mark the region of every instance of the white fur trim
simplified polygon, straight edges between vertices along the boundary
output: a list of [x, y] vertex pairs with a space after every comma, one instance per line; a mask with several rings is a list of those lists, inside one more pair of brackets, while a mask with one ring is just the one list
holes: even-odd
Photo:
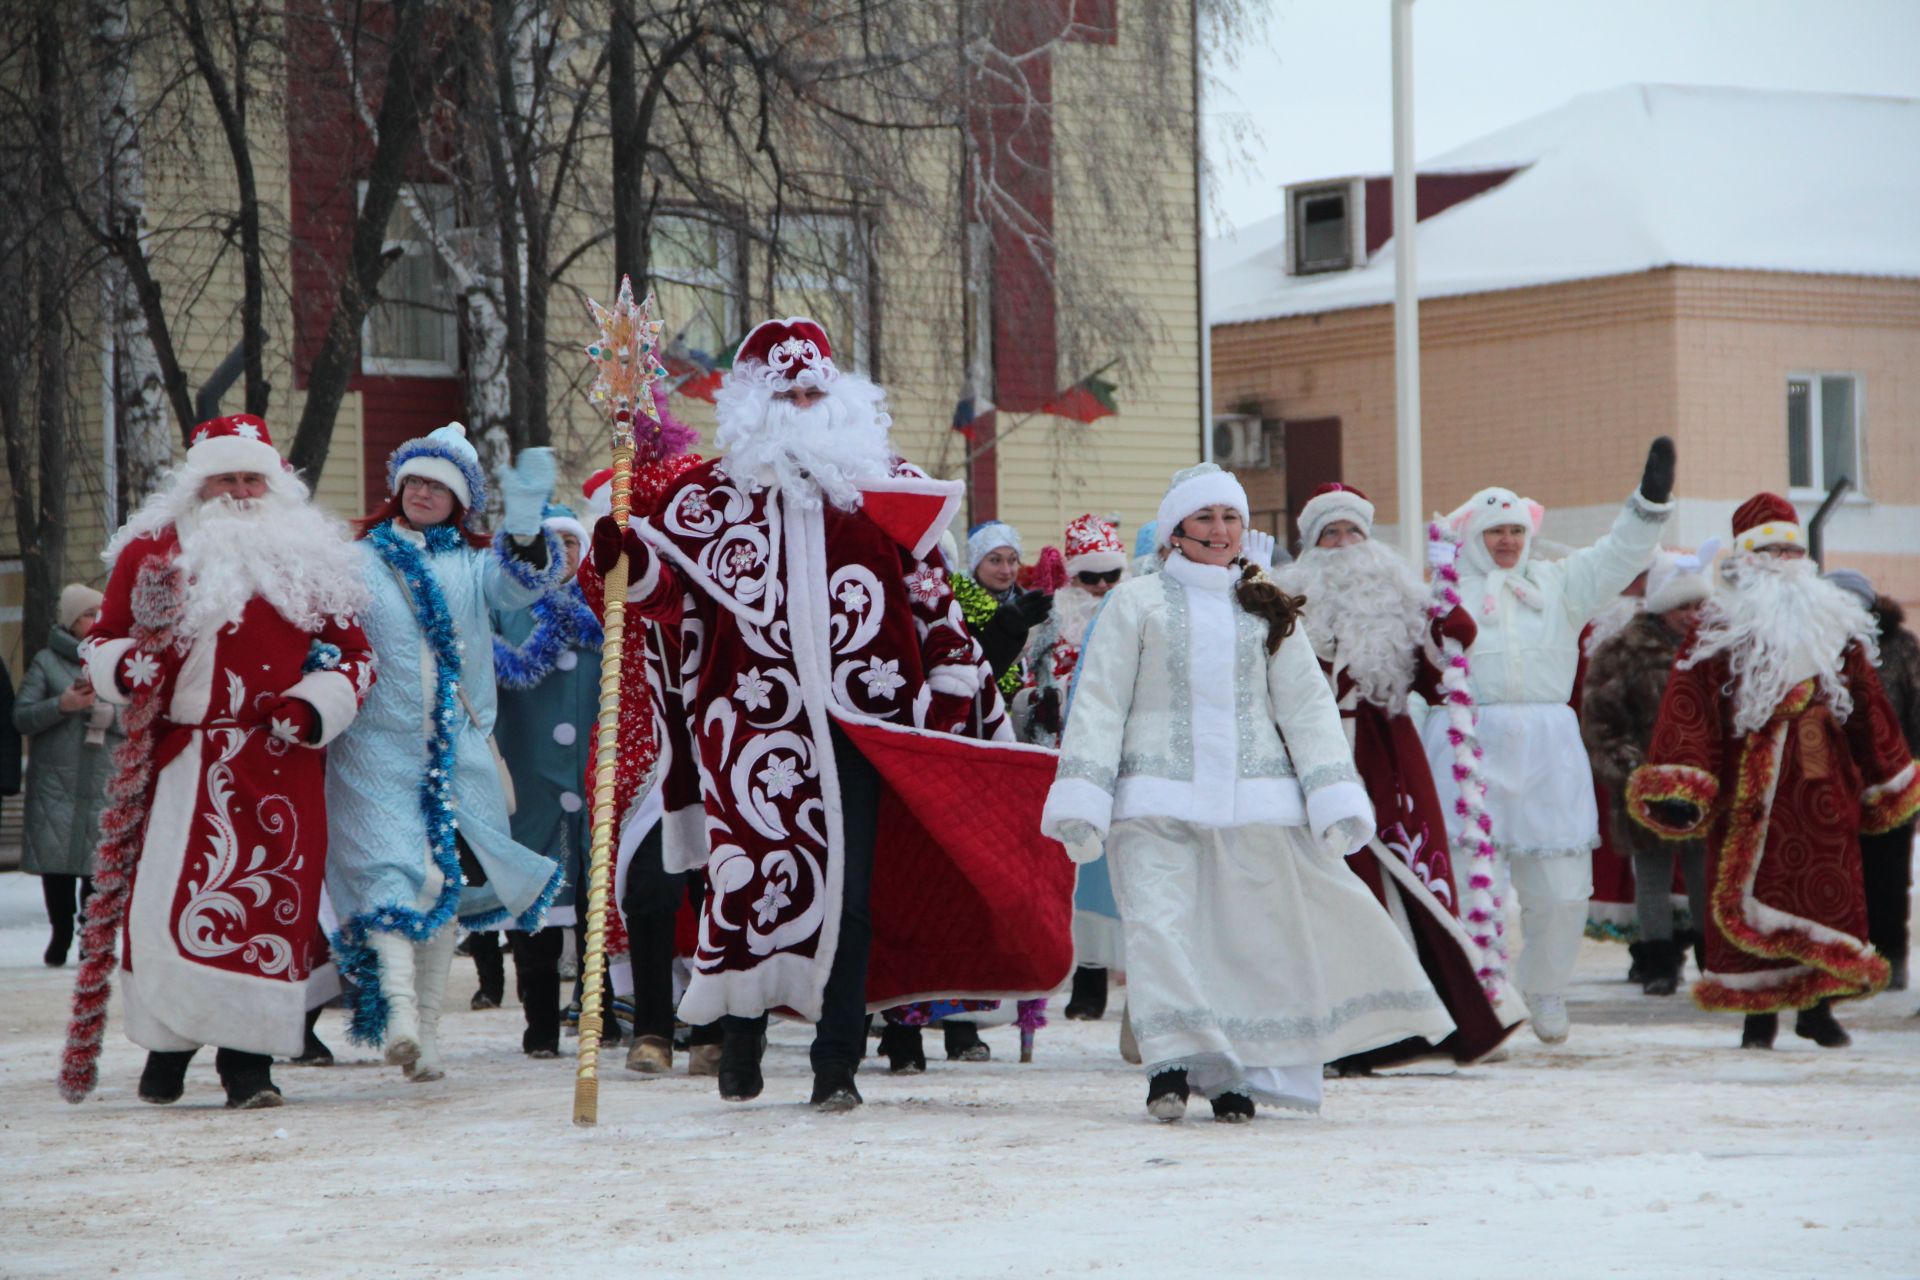
[[1041, 833], [1058, 840], [1061, 826], [1072, 821], [1084, 821], [1103, 837], [1108, 830], [1114, 799], [1111, 794], [1091, 781], [1081, 778], [1055, 779], [1044, 807], [1041, 824]]
[[947, 664], [932, 668], [927, 674], [927, 683], [935, 692], [956, 697], [971, 697], [979, 692], [981, 686], [980, 667], [958, 664]]
[[303, 745], [325, 746], [350, 725], [358, 711], [358, 697], [353, 681], [336, 671], [321, 670], [308, 673], [285, 692], [286, 696], [298, 698], [310, 704], [320, 718], [320, 735], [316, 743]]
[[907, 549], [915, 559], [925, 560], [938, 544], [941, 535], [950, 525], [964, 498], [966, 490], [964, 482], [939, 480], [921, 473], [911, 472], [861, 481], [861, 492], [918, 494], [939, 497], [942, 501], [939, 511], [929, 522], [914, 545]]
[[83, 655], [89, 677], [98, 696], [115, 705], [128, 705], [130, 696], [119, 688], [117, 670], [122, 658], [135, 645], [133, 638], [120, 638], [87, 643]]
[[1097, 551], [1074, 557], [1065, 560], [1065, 568], [1070, 575], [1084, 571], [1091, 572], [1109, 572], [1117, 569], [1124, 570], [1128, 562], [1125, 553], [1121, 551]]
[[1371, 537], [1375, 514], [1374, 505], [1368, 500], [1351, 491], [1335, 491], [1313, 498], [1303, 505], [1297, 519], [1301, 534], [1301, 547], [1306, 548], [1316, 546], [1321, 533], [1327, 525], [1340, 520], [1351, 521]]
[[1155, 535], [1156, 547], [1164, 548], [1170, 545], [1170, 538], [1175, 529], [1184, 518], [1208, 506], [1225, 505], [1238, 511], [1244, 521], [1249, 518], [1249, 504], [1243, 486], [1231, 473], [1219, 470], [1189, 478], [1172, 486], [1159, 504]]
[[542, 523], [542, 527], [553, 532], [557, 535], [572, 534], [584, 549], [590, 541], [587, 530], [580, 521], [571, 517], [556, 517], [546, 518]]
[[393, 481], [393, 492], [398, 493], [408, 475], [417, 475], [439, 482], [451, 490], [463, 508], [471, 509], [472, 501], [467, 479], [460, 469], [446, 458], [430, 455], [421, 455], [407, 459], [396, 471]]
[[1785, 546], [1806, 548], [1808, 544], [1803, 529], [1798, 523], [1783, 521], [1769, 521], [1753, 528], [1736, 533], [1733, 540], [1733, 550], [1740, 552], [1753, 552], [1769, 546]]
[[1340, 850], [1343, 856], [1353, 853], [1374, 837], [1375, 815], [1364, 787], [1356, 781], [1341, 781], [1317, 788], [1306, 795], [1309, 828], [1317, 835], [1324, 837], [1340, 822], [1351, 818], [1364, 819], [1365, 830], [1352, 848]]
[[967, 557], [969, 574], [977, 570], [979, 563], [990, 553], [1002, 547], [1010, 547], [1019, 558], [1024, 553], [1019, 533], [1010, 525], [996, 520], [984, 523], [969, 535], [967, 541]]
[[263, 441], [236, 436], [221, 436], [207, 439], [190, 447], [186, 457], [187, 466], [196, 474], [203, 477], [236, 472], [271, 474], [282, 469], [284, 459], [273, 446]]

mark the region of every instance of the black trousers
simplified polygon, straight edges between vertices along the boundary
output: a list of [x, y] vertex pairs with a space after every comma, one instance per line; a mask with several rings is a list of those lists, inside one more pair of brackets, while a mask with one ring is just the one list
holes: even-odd
[[564, 926], [551, 926], [532, 933], [509, 930], [507, 937], [516, 970], [516, 981], [525, 1014], [526, 1028], [523, 1034], [523, 1050], [558, 1049], [560, 1017], [559, 981], [559, 962], [564, 949]]
[[77, 920], [93, 890], [92, 878], [83, 876], [51, 874], [41, 876], [44, 902], [57, 949], [64, 953], [71, 944], [77, 929]]
[[[809, 1057], [815, 1073], [835, 1067], [855, 1072], [865, 1054], [867, 1025], [866, 982], [872, 935], [870, 892], [874, 865], [880, 783], [877, 772], [837, 726], [831, 729], [834, 760], [841, 792], [844, 864], [841, 913], [836, 953], [824, 991], [822, 1009]], [[765, 1013], [756, 1018], [723, 1018], [727, 1035], [761, 1034], [768, 1020]]]
[[[629, 962], [633, 981], [634, 1035], [672, 1039], [675, 1019], [672, 979], [677, 914], [683, 901], [699, 907], [704, 894], [702, 873], [667, 872], [662, 863], [662, 830], [658, 823], [643, 839], [629, 868], [620, 906], [629, 938]], [[692, 1044], [717, 1044], [722, 1037], [719, 1023], [692, 1028]]]
[[1912, 871], [1911, 853], [1914, 825], [1910, 823], [1892, 831], [1875, 835], [1863, 835], [1860, 840], [1869, 927], [1869, 940], [1880, 953], [1892, 961], [1904, 959], [1909, 955], [1909, 924]]
[[479, 990], [491, 998], [496, 1005], [504, 1002], [504, 962], [498, 932], [491, 930], [470, 934], [467, 940], [467, 949], [476, 967]]

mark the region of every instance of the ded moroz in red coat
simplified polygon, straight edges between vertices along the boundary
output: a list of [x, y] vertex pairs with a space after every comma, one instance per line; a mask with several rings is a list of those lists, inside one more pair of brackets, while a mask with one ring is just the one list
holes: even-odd
[[[872, 1009], [939, 996], [1025, 998], [1052, 991], [1071, 970], [1072, 867], [1058, 843], [1039, 835], [1039, 817], [1056, 763], [1053, 752], [1012, 743], [1002, 704], [940, 567], [926, 559], [959, 500], [960, 488], [899, 464], [892, 479], [867, 485], [858, 511], [807, 510], [729, 474], [724, 458], [689, 470], [636, 528], [654, 552], [630, 589], [630, 607], [666, 626], [668, 666], [678, 668], [664, 707], [665, 859], [670, 870], [705, 868], [709, 884], [689, 986], [678, 1015], [689, 1024], [783, 1007], [816, 1018], [839, 934], [842, 813], [829, 726], [837, 725], [873, 764], [883, 785], [871, 902], [875, 928], [866, 995]], [[927, 676], [939, 667], [979, 670], [981, 701], [936, 693]]]
[[[215, 632], [134, 652], [125, 671], [135, 694], [157, 699], [153, 735], [153, 791], [125, 922], [122, 953], [126, 1031], [135, 1042], [150, 1050], [177, 1051], [212, 1045], [264, 1054], [297, 1055], [303, 1049], [307, 978], [328, 959], [317, 921], [327, 848], [323, 750], [275, 738], [266, 711], [283, 694], [302, 698], [319, 713], [321, 747], [349, 725], [375, 675], [368, 643], [357, 621], [337, 617], [308, 632], [256, 595], [236, 622]], [[125, 701], [114, 676], [139, 624], [151, 629], [159, 597], [180, 589], [169, 567], [179, 548], [170, 526], [157, 535], [136, 538], [120, 550], [85, 655], [97, 690], [111, 701]]]
[[[1672, 839], [1704, 834], [1708, 841], [1708, 915], [1705, 973], [1692, 992], [1699, 1006], [1711, 1010], [1759, 1014], [1807, 1008], [1823, 999], [1867, 995], [1886, 983], [1890, 969], [1869, 945], [1858, 836], [1898, 827], [1920, 810], [1920, 780], [1893, 710], [1862, 648], [1855, 642], [1845, 652], [1840, 673], [1853, 699], [1851, 714], [1841, 723], [1813, 678], [1794, 686], [1761, 729], [1744, 735], [1734, 730], [1733, 676], [1724, 652], [1688, 668], [1684, 656], [1670, 675], [1646, 763], [1632, 775], [1626, 797], [1635, 820]], [[1683, 827], [1662, 820], [1662, 801], [1690, 804], [1699, 819]]]

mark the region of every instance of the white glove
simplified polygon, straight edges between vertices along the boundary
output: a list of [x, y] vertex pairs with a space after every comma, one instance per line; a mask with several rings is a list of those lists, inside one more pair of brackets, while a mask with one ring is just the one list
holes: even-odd
[[951, 664], [934, 668], [928, 674], [928, 685], [934, 692], [949, 696], [971, 698], [980, 691], [982, 680], [980, 667]]
[[503, 496], [504, 515], [502, 528], [511, 536], [525, 538], [540, 534], [546, 505], [552, 495], [557, 472], [553, 449], [545, 447], [531, 447], [522, 451], [512, 468], [501, 465], [495, 474]]
[[1070, 819], [1059, 824], [1057, 838], [1063, 845], [1070, 860], [1077, 864], [1083, 864], [1096, 860], [1103, 852], [1103, 843], [1099, 834], [1089, 823], [1078, 819]]
[[1273, 555], [1276, 544], [1274, 536], [1263, 531], [1249, 528], [1243, 534], [1241, 550], [1244, 558], [1264, 571], [1269, 570], [1273, 567]]
[[1447, 539], [1429, 539], [1427, 546], [1427, 560], [1429, 565], [1436, 570], [1447, 568], [1455, 563], [1459, 552], [1459, 545]]

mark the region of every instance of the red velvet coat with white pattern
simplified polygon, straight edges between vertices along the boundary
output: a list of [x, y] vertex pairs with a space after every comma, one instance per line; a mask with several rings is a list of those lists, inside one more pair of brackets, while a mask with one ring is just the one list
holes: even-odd
[[[838, 935], [841, 819], [830, 724], [887, 728], [910, 735], [1011, 739], [997, 691], [939, 566], [925, 559], [958, 500], [958, 487], [899, 466], [893, 480], [870, 486], [858, 511], [807, 511], [730, 475], [722, 459], [691, 470], [637, 528], [653, 551], [629, 591], [631, 608], [668, 627], [661, 722], [668, 728], [666, 856], [670, 867], [706, 866], [710, 890], [681, 1018], [692, 1023], [784, 1006], [815, 1017]], [[938, 693], [927, 677], [943, 667], [978, 682], [978, 699]]]
[[[303, 1048], [307, 977], [328, 959], [317, 922], [327, 849], [323, 746], [349, 725], [375, 675], [369, 644], [356, 620], [335, 618], [313, 633], [299, 628], [257, 596], [234, 625], [133, 659], [128, 682], [157, 689], [159, 715], [154, 728], [156, 782], [125, 925], [126, 1027], [131, 1038], [148, 1049], [176, 1050], [209, 1044], [261, 1053], [296, 1055]], [[136, 610], [148, 616], [179, 545], [171, 532], [130, 542], [117, 558], [96, 625], [82, 649], [97, 691], [111, 701], [124, 701], [114, 674], [130, 648]], [[283, 694], [305, 699], [320, 713], [320, 743], [294, 746], [273, 736], [265, 709]], [[307, 671], [317, 643], [328, 648]]]

